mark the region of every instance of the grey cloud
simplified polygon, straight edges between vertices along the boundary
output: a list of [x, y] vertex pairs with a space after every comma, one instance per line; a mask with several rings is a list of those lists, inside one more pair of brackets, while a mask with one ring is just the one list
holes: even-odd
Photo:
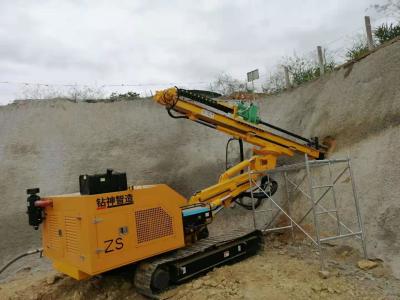
[[[287, 0], [273, 1], [171, 1], [66, 1], [52, 1], [48, 0], [28, 1], [17, 0], [13, 1], [0, 1], [0, 81], [50, 82], [65, 83], [75, 82], [84, 84], [99, 83], [143, 83], [196, 82], [211, 81], [219, 72], [224, 71], [236, 77], [244, 78], [246, 72], [253, 68], [270, 69], [282, 56], [314, 48], [318, 43], [333, 39], [346, 30], [362, 26], [364, 11], [374, 0], [357, 0], [353, 1], [339, 0], [326, 1], [310, 0], [300, 2]], [[9, 101], [0, 91], [0, 103]], [[150, 90], [151, 86], [136, 90]]]

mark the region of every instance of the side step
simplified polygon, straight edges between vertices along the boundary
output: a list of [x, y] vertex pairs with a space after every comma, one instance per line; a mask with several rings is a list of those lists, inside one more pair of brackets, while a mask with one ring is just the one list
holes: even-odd
[[158, 299], [158, 294], [166, 290], [170, 287], [190, 279], [198, 275], [203, 274], [215, 267], [230, 263], [233, 263], [244, 259], [257, 253], [263, 247], [263, 236], [261, 231], [257, 230], [251, 232], [236, 230], [231, 233], [215, 237], [211, 237], [203, 239], [192, 245], [177, 251], [152, 259], [140, 263], [136, 271], [134, 283], [138, 292], [154, 299]]

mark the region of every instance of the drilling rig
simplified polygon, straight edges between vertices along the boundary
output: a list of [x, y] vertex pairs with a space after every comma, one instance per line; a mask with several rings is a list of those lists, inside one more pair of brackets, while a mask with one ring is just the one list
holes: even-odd
[[310, 159], [322, 158], [327, 149], [320, 145], [317, 138], [308, 139], [263, 121], [259, 118], [257, 106], [245, 103], [231, 104], [214, 100], [215, 94], [203, 91], [174, 88], [156, 92], [154, 100], [165, 107], [171, 118], [190, 120], [218, 131], [240, 141], [254, 145], [253, 156], [226, 170], [215, 184], [199, 191], [187, 199], [165, 184], [158, 184], [143, 186], [127, 186], [126, 173], [117, 173], [110, 169], [105, 174], [79, 175], [80, 193], [40, 197], [38, 188], [27, 189], [29, 223], [37, 230], [42, 222], [43, 254], [51, 260], [55, 269], [76, 279], [81, 280], [130, 264], [137, 264], [134, 280], [137, 291], [149, 297], [154, 297], [171, 286], [181, 283], [221, 265], [239, 261], [258, 252], [263, 244], [263, 233], [258, 230], [240, 230], [233, 228], [229, 233], [214, 237], [209, 236], [207, 227], [213, 220], [218, 211], [251, 194], [259, 202], [268, 196], [252, 189], [251, 181], [261, 181], [261, 186], [265, 189], [269, 186], [268, 197], [276, 191], [277, 183], [261, 173], [275, 168], [278, 158], [282, 156], [292, 156], [296, 153], [306, 154]]

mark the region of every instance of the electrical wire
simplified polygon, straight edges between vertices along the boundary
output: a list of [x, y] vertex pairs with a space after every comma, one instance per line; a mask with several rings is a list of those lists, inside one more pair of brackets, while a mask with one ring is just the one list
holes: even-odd
[[176, 116], [171, 113], [171, 108], [168, 108], [166, 109], [168, 114], [171, 118], [178, 119], [188, 119], [188, 117], [183, 115], [181, 116]]
[[198, 85], [209, 84], [209, 82], [199, 81], [201, 82], [185, 82], [187, 83], [182, 82], [178, 84], [169, 82], [170, 83], [141, 83], [133, 84], [129, 83], [113, 84], [98, 84], [100, 85], [92, 84], [94, 85], [86, 84], [69, 84], [57, 83], [35, 82], [28, 82], [8, 81], [0, 81], [0, 84], [6, 84], [23, 85], [46, 86], [58, 86], [71, 87], [82, 86], [84, 87], [97, 86], [101, 88], [106, 87], [135, 87], [158, 86], [173, 86], [178, 85], [182, 86], [189, 85]]
[[0, 274], [4, 272], [7, 268], [20, 259], [26, 256], [32, 255], [38, 253], [40, 253], [40, 257], [42, 257], [43, 248], [39, 248], [39, 249], [32, 250], [25, 253], [21, 254], [18, 256], [14, 258], [4, 265], [0, 270]]

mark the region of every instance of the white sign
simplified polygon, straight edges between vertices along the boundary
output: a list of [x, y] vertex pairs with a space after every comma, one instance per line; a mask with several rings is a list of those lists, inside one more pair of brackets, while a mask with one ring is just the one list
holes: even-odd
[[259, 79], [259, 70], [257, 69], [252, 71], [251, 71], [247, 73], [247, 78], [248, 82], [251, 82], [257, 79]]

